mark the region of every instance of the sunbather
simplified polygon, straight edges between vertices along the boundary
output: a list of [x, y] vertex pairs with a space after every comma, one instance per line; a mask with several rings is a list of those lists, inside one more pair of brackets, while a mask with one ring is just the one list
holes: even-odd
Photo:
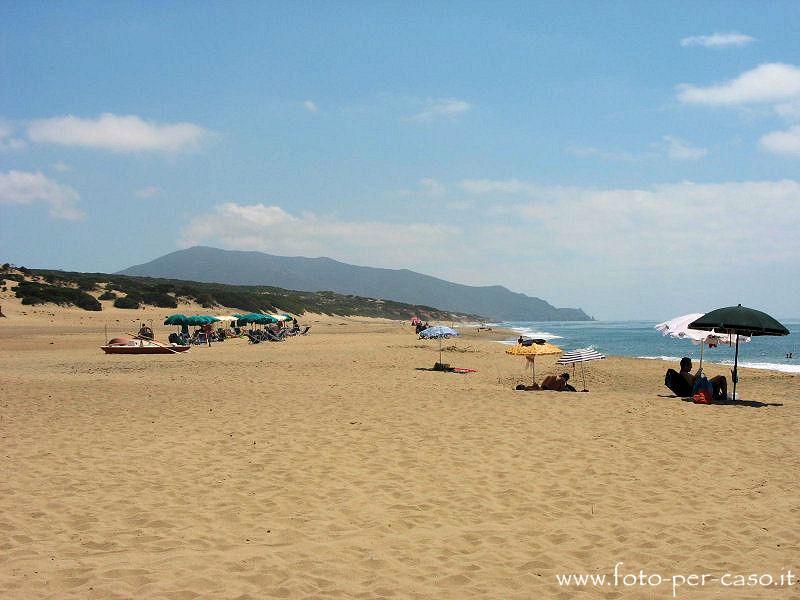
[[562, 391], [567, 391], [576, 392], [575, 388], [568, 383], [569, 377], [569, 373], [563, 373], [557, 377], [553, 375], [546, 376], [541, 385], [541, 390]]

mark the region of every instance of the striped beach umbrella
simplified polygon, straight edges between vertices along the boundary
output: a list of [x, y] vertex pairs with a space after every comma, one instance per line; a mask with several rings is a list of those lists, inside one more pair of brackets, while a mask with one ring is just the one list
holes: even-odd
[[586, 389], [584, 363], [595, 360], [603, 359], [606, 357], [600, 353], [593, 347], [587, 347], [566, 352], [559, 358], [556, 364], [563, 365], [573, 365], [573, 369], [576, 364], [580, 363], [581, 365], [584, 392], [589, 391]]

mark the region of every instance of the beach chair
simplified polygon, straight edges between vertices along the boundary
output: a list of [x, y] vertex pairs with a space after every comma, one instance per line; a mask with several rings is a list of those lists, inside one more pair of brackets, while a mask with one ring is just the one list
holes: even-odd
[[311, 326], [307, 326], [301, 331], [300, 331], [298, 335], [308, 335]]
[[284, 337], [281, 335], [276, 334], [266, 329], [265, 333], [266, 337], [268, 340], [277, 342], [284, 341]]

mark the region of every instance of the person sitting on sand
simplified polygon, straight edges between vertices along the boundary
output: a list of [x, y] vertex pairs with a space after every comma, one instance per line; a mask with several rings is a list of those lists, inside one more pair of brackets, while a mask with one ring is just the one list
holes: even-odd
[[154, 335], [152, 329], [143, 323], [138, 333], [138, 337], [150, 340], [154, 339]]
[[569, 377], [569, 373], [563, 373], [557, 377], [553, 375], [546, 376], [541, 385], [541, 390], [562, 391], [567, 391], [576, 392], [575, 388], [568, 383]]
[[[691, 372], [692, 368], [692, 360], [688, 357], [683, 357], [680, 362], [680, 373], [670, 368], [665, 375], [665, 384], [676, 396], [685, 397], [690, 397], [696, 380], [700, 372], [694, 374]], [[713, 377], [709, 381], [713, 387], [713, 397], [714, 401], [726, 400], [727, 396], [727, 381], [725, 377], [721, 375]]]

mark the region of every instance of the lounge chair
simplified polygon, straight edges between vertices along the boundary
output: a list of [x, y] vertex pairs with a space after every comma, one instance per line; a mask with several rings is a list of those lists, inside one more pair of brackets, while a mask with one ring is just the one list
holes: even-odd
[[687, 380], [679, 373], [670, 367], [666, 373], [664, 383], [677, 397], [687, 398], [692, 396], [692, 392], [691, 387]]
[[308, 335], [311, 326], [307, 326], [301, 331], [300, 331], [298, 335]]

